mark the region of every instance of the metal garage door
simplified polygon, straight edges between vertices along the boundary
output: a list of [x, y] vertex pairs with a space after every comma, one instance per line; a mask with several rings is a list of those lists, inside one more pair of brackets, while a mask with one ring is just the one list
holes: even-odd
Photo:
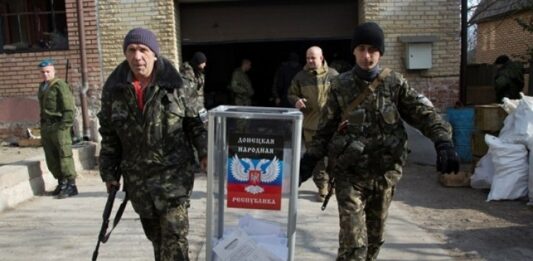
[[182, 44], [219, 43], [240, 42], [319, 39], [349, 39], [354, 27], [357, 23], [358, 1], [311, 1], [293, 1], [289, 3], [285, 1], [222, 2], [210, 3], [192, 3], [197, 1], [180, 1], [179, 9], [180, 27]]

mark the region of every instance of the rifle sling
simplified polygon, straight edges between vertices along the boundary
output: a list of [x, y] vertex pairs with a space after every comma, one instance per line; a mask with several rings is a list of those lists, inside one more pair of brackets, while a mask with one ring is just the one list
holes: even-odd
[[108, 240], [111, 234], [114, 229], [118, 224], [122, 216], [128, 201], [128, 194], [126, 193], [123, 201], [119, 207], [115, 216], [111, 230], [105, 234], [105, 235], [101, 240], [102, 243], [106, 243]]
[[389, 68], [384, 68], [382, 72], [365, 88], [363, 90], [345, 109], [343, 113], [341, 122], [343, 122], [348, 119], [349, 113], [360, 105], [365, 99], [369, 94], [375, 92], [385, 78], [389, 76], [391, 71]]

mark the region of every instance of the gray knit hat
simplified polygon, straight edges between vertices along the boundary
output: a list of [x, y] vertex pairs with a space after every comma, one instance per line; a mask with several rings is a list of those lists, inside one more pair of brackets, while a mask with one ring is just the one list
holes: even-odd
[[385, 50], [384, 37], [383, 31], [379, 25], [373, 22], [367, 22], [357, 26], [354, 31], [351, 44], [351, 50], [353, 51], [355, 47], [361, 44], [367, 44], [371, 45], [375, 47], [379, 50], [382, 56]]
[[142, 28], [134, 28], [128, 32], [124, 39], [123, 48], [124, 54], [129, 44], [142, 44], [150, 48], [154, 52], [156, 56], [159, 56], [160, 49], [159, 44], [155, 35], [152, 31]]

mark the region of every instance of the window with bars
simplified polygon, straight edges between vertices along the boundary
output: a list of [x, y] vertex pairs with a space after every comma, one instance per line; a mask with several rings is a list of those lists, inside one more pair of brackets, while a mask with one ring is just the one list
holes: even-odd
[[30, 52], [50, 50], [64, 50], [68, 49], [68, 39], [65, 6], [65, 0], [0, 0], [0, 53], [9, 52]]

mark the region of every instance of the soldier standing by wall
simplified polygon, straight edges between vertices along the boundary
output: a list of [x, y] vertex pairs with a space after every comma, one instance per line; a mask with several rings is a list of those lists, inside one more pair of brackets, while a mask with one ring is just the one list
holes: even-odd
[[254, 90], [250, 79], [246, 73], [251, 69], [251, 61], [248, 59], [242, 59], [241, 66], [235, 69], [232, 75], [231, 82], [229, 88], [232, 93], [234, 102], [235, 105], [244, 106], [252, 106], [252, 97], [254, 94]]
[[[318, 127], [319, 118], [322, 110], [325, 106], [330, 89], [330, 85], [332, 81], [338, 74], [336, 70], [328, 67], [323, 55], [322, 49], [316, 46], [312, 46], [306, 52], [306, 64], [303, 69], [294, 76], [288, 91], [288, 101], [295, 107], [301, 110], [304, 115], [303, 126], [303, 135], [306, 148], [309, 148], [312, 139]], [[317, 200], [323, 201], [328, 191], [328, 187], [329, 177], [326, 171], [326, 158], [320, 160], [313, 174], [313, 180], [318, 188]]]
[[182, 78], [170, 61], [159, 55], [159, 44], [153, 32], [142, 28], [134, 28], [124, 38], [123, 49], [126, 59], [110, 75], [103, 88], [101, 111], [97, 114], [101, 124], [100, 132], [102, 137], [100, 157], [100, 174], [109, 191], [112, 186], [119, 187], [119, 178], [123, 178], [126, 192], [131, 200], [134, 209], [139, 215], [146, 236], [153, 244], [155, 260], [189, 260], [187, 235], [189, 227], [188, 216], [189, 199], [193, 189], [194, 175], [192, 162], [194, 158], [193, 145], [197, 151], [201, 167], [205, 170], [207, 163], [207, 150], [206, 131], [194, 108], [190, 106], [183, 88]]
[[502, 99], [506, 97], [510, 99], [521, 99], [520, 93], [523, 89], [524, 85], [524, 69], [521, 63], [512, 61], [509, 57], [505, 55], [501, 55], [496, 59], [494, 63], [497, 68], [495, 78], [495, 88], [496, 98], [498, 103], [502, 103]]
[[301, 183], [309, 178], [317, 161], [327, 154], [336, 161], [331, 173], [335, 179], [335, 194], [337, 199], [340, 218], [339, 246], [337, 260], [376, 260], [383, 241], [383, 234], [385, 222], [396, 185], [402, 175], [402, 169], [407, 156], [407, 136], [402, 120], [417, 128], [434, 142], [437, 153], [437, 170], [446, 173], [458, 172], [459, 166], [459, 159], [451, 140], [451, 127], [441, 117], [426, 97], [411, 88], [401, 74], [380, 68], [379, 62], [385, 50], [383, 31], [377, 24], [370, 22], [357, 26], [353, 35], [351, 47], [357, 63], [353, 69], [338, 76], [334, 81], [316, 134], [301, 161], [300, 172]]
[[55, 77], [55, 68], [52, 59], [46, 59], [38, 64], [43, 80], [39, 85], [38, 96], [40, 107], [40, 115], [42, 143], [48, 168], [53, 175], [58, 180], [58, 184], [52, 194], [60, 199], [69, 197], [79, 194], [75, 183], [76, 173], [74, 163], [72, 156], [72, 145], [71, 130], [74, 120], [74, 115], [75, 109], [74, 98], [68, 85], [65, 81]]

